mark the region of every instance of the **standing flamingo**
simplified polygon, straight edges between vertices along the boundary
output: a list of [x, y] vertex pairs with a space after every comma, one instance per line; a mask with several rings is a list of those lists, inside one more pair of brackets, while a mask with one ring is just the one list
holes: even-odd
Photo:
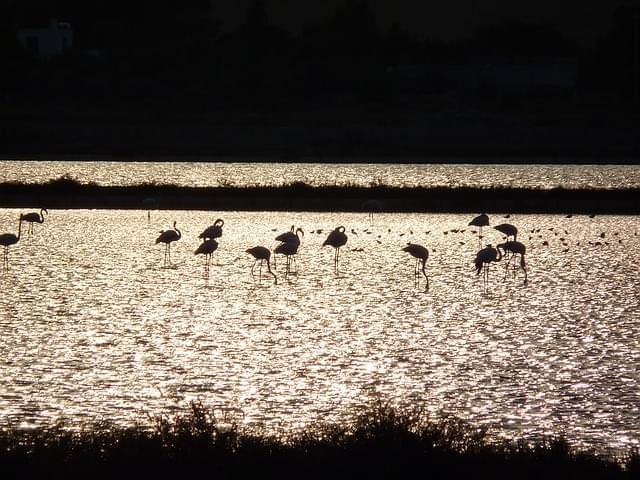
[[181, 237], [181, 232], [176, 227], [176, 221], [174, 221], [173, 226], [173, 230], [160, 231], [160, 234], [157, 238], [155, 242], [156, 244], [161, 243], [165, 243], [164, 266], [167, 266], [167, 258], [169, 264], [171, 264], [170, 251], [170, 247], [171, 243], [180, 239]]
[[428, 291], [429, 287], [429, 280], [425, 270], [426, 264], [429, 254], [428, 250], [423, 246], [418, 244], [408, 243], [402, 250], [412, 255], [416, 260], [414, 270], [414, 276], [416, 287], [419, 283], [419, 279], [420, 271], [419, 267], [420, 261], [422, 264], [422, 268], [421, 270], [426, 280], [426, 286], [425, 290]]
[[489, 226], [489, 218], [486, 213], [482, 213], [471, 220], [468, 225], [471, 226], [475, 226], [479, 227], [478, 238], [478, 242], [481, 246], [481, 241], [483, 237], [482, 234], [482, 226]]
[[489, 245], [478, 252], [474, 261], [475, 266], [478, 276], [482, 270], [484, 274], [484, 280], [485, 292], [488, 287], [489, 267], [491, 262], [496, 262], [500, 261], [501, 257], [501, 252], [495, 248], [494, 249], [490, 243]]
[[345, 233], [345, 226], [339, 226], [332, 231], [327, 237], [325, 241], [323, 242], [322, 247], [329, 245], [335, 248], [334, 265], [335, 273], [338, 274], [339, 254], [339, 249], [347, 243], [348, 238]]
[[28, 231], [29, 235], [33, 234], [33, 224], [38, 223], [42, 224], [44, 221], [44, 213], [48, 214], [48, 210], [46, 208], [42, 208], [39, 213], [35, 212], [32, 212], [22, 215], [24, 221], [29, 222], [29, 226]]
[[511, 236], [513, 236], [513, 238], [514, 242], [517, 238], [518, 229], [514, 225], [506, 223], [505, 223], [497, 225], [493, 228], [506, 235], [507, 239]]
[[268, 272], [274, 277], [274, 284], [277, 284], [277, 277], [272, 271], [270, 267], [270, 259], [271, 253], [269, 249], [265, 247], [261, 246], [256, 246], [246, 250], [246, 254], [247, 253], [251, 254], [254, 258], [254, 262], [251, 269], [251, 275], [254, 276], [254, 269], [257, 262], [260, 261], [259, 274], [259, 279], [261, 279], [261, 272], [264, 261], [266, 261], [267, 265]]
[[516, 241], [507, 241], [496, 246], [498, 250], [504, 252], [504, 255], [507, 260], [507, 263], [505, 271], [505, 281], [508, 273], [509, 266], [513, 260], [514, 272], [514, 278], [515, 276], [515, 271], [516, 267], [515, 263], [516, 259], [516, 255], [520, 255], [520, 267], [523, 271], [525, 276], [524, 279], [524, 283], [527, 283], [528, 278], [525, 261], [526, 247], [523, 243]]
[[222, 236], [222, 228], [224, 225], [224, 219], [218, 218], [214, 223], [214, 224], [206, 228], [199, 236], [199, 238], [206, 239], [213, 239], [218, 238]]
[[201, 254], [205, 254], [205, 269], [209, 270], [212, 254], [218, 247], [218, 242], [213, 239], [207, 239], [198, 247], [194, 253], [195, 255]]
[[376, 199], [371, 199], [364, 201], [361, 205], [362, 208], [368, 211], [369, 219], [372, 224], [373, 221], [374, 213], [382, 211], [383, 207], [383, 203]]
[[[275, 240], [286, 243], [290, 243], [295, 245], [295, 252], [291, 254], [282, 253], [279, 249], [279, 247], [281, 251], [283, 248], [287, 251], [291, 251], [291, 247], [283, 247], [282, 248], [280, 244], [274, 251], [274, 267], [275, 265], [275, 254], [282, 254], [287, 255], [287, 271], [289, 271], [291, 264], [292, 259], [295, 264], [295, 257], [297, 254], [297, 250], [301, 242], [301, 238], [299, 232], [304, 238], [304, 232], [301, 228], [297, 228], [294, 233], [294, 227], [292, 224], [291, 230], [283, 233], [275, 237]], [[293, 257], [290, 259], [289, 257]]]
[[21, 213], [19, 220], [19, 225], [17, 237], [14, 233], [6, 233], [0, 235], [0, 245], [4, 246], [3, 259], [3, 267], [8, 271], [8, 250], [9, 246], [16, 244], [20, 240], [21, 234], [21, 226], [24, 219]]
[[299, 245], [299, 241], [292, 241], [290, 242], [283, 242], [276, 247], [274, 251], [274, 259], [276, 254], [286, 255], [285, 279], [291, 270], [292, 259], [294, 258], [297, 253]]

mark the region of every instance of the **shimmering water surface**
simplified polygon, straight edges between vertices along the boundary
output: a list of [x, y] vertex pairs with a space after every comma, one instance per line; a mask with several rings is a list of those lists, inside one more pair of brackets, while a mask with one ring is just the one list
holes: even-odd
[[0, 182], [12, 181], [38, 183], [68, 175], [83, 182], [91, 181], [103, 185], [134, 185], [144, 183], [171, 184], [202, 187], [225, 185], [241, 186], [289, 184], [298, 181], [318, 186], [327, 185], [355, 185], [366, 186], [380, 183], [393, 186], [497, 187], [502, 186], [540, 188], [580, 188], [584, 187], [607, 188], [640, 187], [640, 165], [562, 165], [526, 164], [522, 165], [420, 164], [374, 164], [272, 163], [219, 162], [215, 163], [199, 162], [116, 162], [100, 161], [88, 162], [66, 161], [0, 161]]
[[[422, 404], [434, 412], [451, 412], [500, 435], [533, 439], [545, 434], [565, 434], [573, 443], [598, 449], [627, 448], [640, 443], [640, 290], [637, 261], [640, 251], [638, 218], [621, 216], [573, 217], [542, 215], [491, 215], [492, 225], [507, 221], [520, 227], [520, 238], [528, 247], [529, 284], [524, 285], [520, 274], [504, 281], [503, 265], [492, 265], [489, 294], [471, 267], [479, 242], [468, 226], [469, 215], [383, 214], [371, 221], [363, 214], [153, 211], [149, 222], [146, 211], [52, 210], [43, 225], [10, 249], [10, 271], [0, 274], [0, 362], [1, 366], [0, 411], [1, 421], [24, 425], [48, 423], [61, 417], [77, 423], [104, 418], [126, 424], [147, 419], [146, 415], [175, 411], [193, 399], [240, 416], [246, 424], [264, 424], [269, 430], [294, 429], [316, 420], [338, 421], [374, 392], [399, 404]], [[274, 246], [273, 237], [294, 224], [305, 229], [295, 275], [284, 278], [284, 262], [278, 262], [278, 285], [266, 277], [259, 281], [249, 275], [253, 260], [244, 250], [255, 245]], [[195, 255], [199, 232], [220, 216], [225, 219], [224, 234], [207, 275], [203, 258]], [[430, 292], [413, 283], [414, 260], [400, 249], [410, 240], [429, 247]], [[341, 255], [339, 276], [332, 272], [333, 250], [321, 245], [330, 229], [343, 224], [350, 238]], [[169, 228], [175, 220], [183, 236], [172, 249], [173, 268], [162, 268], [163, 247], [153, 243], [160, 230]], [[16, 231], [19, 210], [0, 209], [0, 232]], [[498, 231], [488, 229], [484, 241], [495, 244], [502, 239]]]

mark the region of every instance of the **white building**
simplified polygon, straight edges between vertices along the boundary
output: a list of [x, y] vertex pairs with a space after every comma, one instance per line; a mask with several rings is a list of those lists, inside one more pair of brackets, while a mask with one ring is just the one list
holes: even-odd
[[36, 57], [48, 59], [61, 55], [68, 49], [72, 47], [73, 41], [73, 32], [69, 23], [52, 20], [47, 28], [23, 28], [18, 30], [18, 40], [23, 47]]

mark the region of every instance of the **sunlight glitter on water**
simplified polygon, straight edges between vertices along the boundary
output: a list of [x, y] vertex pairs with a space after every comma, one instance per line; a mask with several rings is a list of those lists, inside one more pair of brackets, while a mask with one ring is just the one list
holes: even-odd
[[[468, 225], [469, 215], [382, 214], [371, 225], [366, 215], [350, 213], [314, 213], [153, 211], [149, 223], [145, 211], [52, 210], [44, 223], [10, 249], [10, 269], [0, 275], [0, 316], [3, 381], [0, 391], [0, 411], [4, 422], [40, 424], [64, 417], [75, 423], [106, 418], [125, 424], [146, 419], [146, 414], [176, 411], [192, 398], [229, 411], [241, 412], [247, 424], [263, 423], [270, 430], [294, 428], [318, 420], [339, 420], [372, 392], [399, 403], [421, 403], [433, 412], [451, 412], [503, 435], [529, 438], [562, 433], [577, 444], [604, 448], [632, 446], [640, 441], [640, 288], [637, 283], [638, 217], [533, 215], [491, 216], [492, 225], [507, 221], [520, 227], [519, 239], [526, 244], [530, 283], [523, 285], [521, 273], [505, 282], [502, 264], [492, 266], [488, 295], [472, 268], [479, 241]], [[278, 285], [266, 276], [259, 283], [249, 274], [253, 260], [244, 250], [255, 245], [275, 246], [274, 237], [294, 224], [305, 229], [295, 274], [284, 279], [284, 260], [278, 259]], [[207, 276], [202, 257], [194, 255], [200, 232], [220, 216], [225, 220], [224, 232]], [[408, 240], [423, 244], [431, 251], [427, 266], [431, 289], [413, 285], [414, 259], [401, 250]], [[344, 224], [349, 239], [340, 256], [340, 276], [332, 274], [333, 248], [321, 246], [330, 229]], [[163, 247], [154, 243], [161, 229], [169, 229], [175, 220], [183, 238], [172, 246], [173, 268], [162, 268]], [[16, 232], [18, 209], [0, 209], [0, 232]], [[502, 235], [487, 228], [484, 243], [498, 244]]]
[[403, 187], [493, 187], [550, 188], [560, 187], [571, 188], [628, 188], [640, 186], [640, 165], [573, 165], [527, 164], [508, 165], [502, 164], [404, 164], [396, 163], [380, 164], [354, 163], [350, 164], [304, 163], [194, 162], [37, 161], [0, 161], [0, 182], [18, 182], [41, 183], [67, 175], [82, 182], [95, 182], [101, 185], [136, 185], [146, 183], [169, 184], [192, 187], [243, 186], [275, 186], [301, 182], [316, 186], [349, 185], [368, 186], [378, 184]]

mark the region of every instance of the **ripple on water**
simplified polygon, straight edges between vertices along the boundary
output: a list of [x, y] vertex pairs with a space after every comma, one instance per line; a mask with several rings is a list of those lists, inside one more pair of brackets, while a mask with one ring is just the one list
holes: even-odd
[[[315, 420], [339, 420], [374, 391], [394, 401], [422, 403], [432, 412], [451, 412], [503, 435], [530, 438], [563, 433], [576, 444], [598, 448], [625, 448], [640, 442], [640, 354], [639, 291], [633, 259], [638, 255], [637, 217], [597, 217], [534, 215], [512, 215], [511, 219], [524, 233], [530, 282], [525, 286], [519, 273], [505, 281], [502, 264], [491, 266], [489, 293], [471, 267], [478, 245], [472, 232], [451, 233], [469, 222], [466, 215], [380, 214], [373, 225], [361, 214], [225, 212], [225, 231], [207, 276], [202, 258], [194, 255], [198, 233], [216, 216], [206, 212], [157, 212], [149, 223], [143, 211], [52, 211], [34, 237], [25, 237], [10, 251], [10, 270], [1, 275], [0, 321], [4, 388], [0, 395], [0, 410], [5, 421], [39, 424], [66, 417], [77, 423], [106, 417], [122, 424], [146, 420], [146, 413], [173, 412], [194, 398], [219, 408], [242, 412], [245, 423], [263, 423], [268, 429], [295, 428]], [[284, 262], [279, 261], [277, 286], [267, 277], [258, 283], [249, 273], [253, 260], [244, 250], [259, 243], [273, 248], [276, 232], [287, 230], [292, 223], [305, 229], [295, 275], [283, 277]], [[432, 251], [427, 266], [431, 287], [428, 293], [413, 283], [414, 259], [401, 250], [408, 240], [424, 244]], [[153, 244], [158, 231], [176, 220], [184, 238], [171, 248], [176, 269], [162, 269], [162, 246]], [[332, 275], [333, 249], [320, 247], [328, 232], [338, 224], [345, 224], [350, 238], [340, 257], [340, 276]], [[14, 225], [18, 210], [0, 210], [0, 225]], [[602, 231], [623, 241], [596, 245]], [[490, 228], [484, 241], [496, 244], [501, 236]], [[322, 227], [324, 234], [310, 233]]]

